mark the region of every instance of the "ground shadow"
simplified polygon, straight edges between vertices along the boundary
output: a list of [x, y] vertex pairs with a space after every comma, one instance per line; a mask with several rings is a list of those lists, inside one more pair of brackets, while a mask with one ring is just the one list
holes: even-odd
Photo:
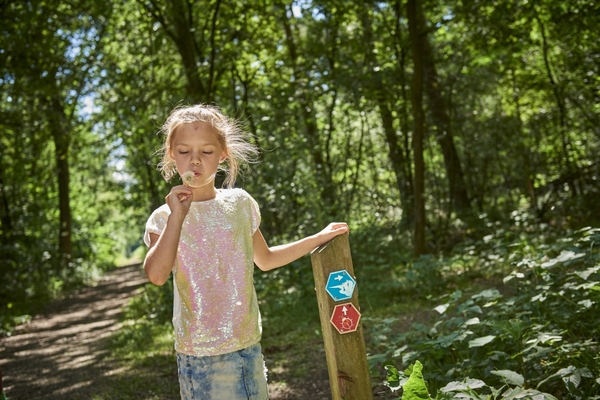
[[0, 367], [2, 371], [5, 391], [11, 400], [40, 398], [49, 399], [91, 399], [90, 394], [103, 378], [115, 373], [112, 365], [103, 361], [107, 351], [103, 341], [120, 328], [119, 316], [124, 305], [147, 280], [139, 264], [119, 268], [107, 275], [95, 285], [81, 290], [49, 306], [47, 312], [37, 316], [30, 322], [17, 328], [12, 336], [0, 339]]

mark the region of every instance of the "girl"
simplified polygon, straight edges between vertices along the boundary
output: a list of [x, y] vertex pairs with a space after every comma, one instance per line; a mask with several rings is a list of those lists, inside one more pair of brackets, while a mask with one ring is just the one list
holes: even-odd
[[[167, 181], [177, 174], [183, 177], [183, 185], [174, 186], [165, 198], [166, 204], [154, 211], [147, 222], [144, 240], [149, 249], [143, 266], [152, 284], [163, 285], [172, 272], [174, 279], [174, 307], [173, 320], [181, 399], [251, 399], [262, 400], [268, 398], [265, 368], [260, 346], [261, 330], [260, 316], [253, 281], [254, 264], [266, 271], [288, 264], [349, 229], [345, 223], [333, 223], [315, 235], [284, 245], [269, 248], [259, 228], [260, 214], [256, 201], [244, 190], [232, 188], [241, 163], [249, 161], [257, 152], [256, 148], [245, 140], [246, 135], [235, 121], [226, 117], [214, 106], [197, 105], [175, 109], [162, 128], [165, 139], [159, 168]], [[226, 171], [225, 189], [216, 189], [214, 183], [218, 169]]]

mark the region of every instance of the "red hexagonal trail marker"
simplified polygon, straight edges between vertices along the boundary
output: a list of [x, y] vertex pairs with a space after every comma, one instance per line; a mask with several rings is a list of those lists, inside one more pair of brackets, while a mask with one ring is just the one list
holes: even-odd
[[351, 332], [355, 332], [358, 328], [361, 315], [359, 311], [354, 307], [352, 303], [347, 303], [343, 304], [335, 305], [332, 316], [330, 320], [331, 324], [335, 327], [340, 334], [343, 334]]
[[[350, 248], [347, 233], [338, 236], [328, 243], [314, 250], [311, 254], [311, 258], [328, 370], [331, 390], [331, 399], [336, 400], [372, 400], [373, 398], [366, 355], [366, 349], [360, 319], [360, 309], [358, 301], [358, 292], [354, 286], [352, 292], [348, 291], [348, 296], [333, 296], [326, 290], [329, 277], [337, 277], [341, 271], [345, 271], [350, 279], [355, 283]], [[343, 305], [335, 303], [344, 299]], [[333, 286], [341, 285], [340, 281]]]

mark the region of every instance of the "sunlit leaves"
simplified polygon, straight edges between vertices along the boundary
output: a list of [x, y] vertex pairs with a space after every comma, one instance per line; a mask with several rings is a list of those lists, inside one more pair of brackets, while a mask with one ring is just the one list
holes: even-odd
[[568, 265], [569, 262], [573, 261], [585, 256], [585, 253], [576, 253], [572, 251], [566, 250], [568, 251], [562, 251], [559, 256], [552, 259], [541, 264], [541, 268], [548, 269], [552, 268], [558, 264], [566, 263]]
[[481, 337], [469, 341], [469, 348], [477, 347], [481, 347], [493, 341], [496, 337], [497, 336], [492, 335], [489, 335]]
[[454, 381], [449, 383], [444, 387], [439, 390], [442, 392], [453, 392], [466, 390], [471, 389], [477, 389], [485, 386], [485, 383], [483, 381], [474, 379], [466, 379], [465, 381], [461, 382]]
[[519, 386], [523, 386], [524, 382], [525, 382], [524, 377], [520, 374], [510, 370], [494, 370], [496, 371], [491, 371], [491, 374], [502, 377], [508, 384]]

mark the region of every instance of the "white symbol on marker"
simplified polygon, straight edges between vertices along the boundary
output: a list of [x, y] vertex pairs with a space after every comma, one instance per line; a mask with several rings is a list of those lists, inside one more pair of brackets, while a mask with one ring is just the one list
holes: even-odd
[[354, 288], [355, 284], [352, 280], [347, 280], [340, 285], [330, 287], [333, 289], [339, 289], [340, 294], [344, 295], [345, 296], [351, 296]]
[[343, 306], [342, 311], [344, 315], [348, 315], [347, 314], [348, 308], [347, 310], [346, 306]]
[[343, 278], [344, 277], [340, 274], [341, 275], [337, 275], [334, 279], [338, 281], [342, 280]]

